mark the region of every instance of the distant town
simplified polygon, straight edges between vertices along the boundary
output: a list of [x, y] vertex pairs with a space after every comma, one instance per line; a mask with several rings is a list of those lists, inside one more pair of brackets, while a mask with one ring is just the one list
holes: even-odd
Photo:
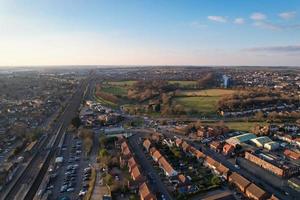
[[300, 67], [213, 67], [179, 66], [107, 67], [87, 66], [85, 67], [57, 67], [5, 69], [0, 70], [0, 200], [78, 200], [107, 200], [111, 199], [124, 200], [199, 200], [297, 200], [300, 196]]

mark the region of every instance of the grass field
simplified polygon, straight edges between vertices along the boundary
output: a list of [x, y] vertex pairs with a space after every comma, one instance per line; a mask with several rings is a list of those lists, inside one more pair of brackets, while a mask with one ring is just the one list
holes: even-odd
[[131, 86], [137, 82], [138, 81], [112, 81], [107, 83], [110, 85], [117, 86], [125, 87], [128, 86]]
[[192, 110], [192, 109], [199, 112], [200, 113], [212, 115], [210, 114], [216, 114], [217, 110], [217, 103], [219, 99], [219, 97], [177, 97], [173, 100], [177, 103], [182, 105], [188, 110]]
[[208, 90], [187, 91], [182, 91], [176, 94], [179, 96], [174, 98], [175, 103], [183, 105], [186, 109], [187, 111], [192, 110], [194, 110], [200, 113], [209, 115], [216, 114], [217, 114], [217, 106], [218, 102], [222, 96], [231, 94], [235, 92], [235, 90], [219, 89], [206, 89]]
[[119, 95], [123, 96], [127, 95], [127, 89], [125, 87], [117, 86], [103, 86], [101, 89], [101, 91], [115, 95]]
[[176, 94], [179, 96], [204, 96], [217, 97], [221, 97], [221, 96], [233, 94], [235, 91], [236, 90], [224, 89], [208, 89], [206, 90], [187, 91], [180, 91]]
[[242, 131], [249, 132], [256, 124], [265, 125], [268, 123], [256, 122], [226, 122], [225, 125], [229, 127], [229, 128], [233, 130]]

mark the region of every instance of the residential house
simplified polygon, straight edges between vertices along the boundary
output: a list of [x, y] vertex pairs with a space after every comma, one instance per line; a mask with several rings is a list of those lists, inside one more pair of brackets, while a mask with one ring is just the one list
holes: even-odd
[[172, 177], [173, 176], [177, 176], [178, 174], [178, 172], [174, 170], [174, 169], [167, 160], [163, 157], [161, 157], [158, 161], [159, 165], [164, 171], [166, 176]]
[[146, 150], [149, 151], [151, 146], [151, 141], [149, 139], [145, 139], [147, 140], [144, 140], [143, 145]]
[[161, 153], [157, 150], [155, 150], [152, 156], [153, 160], [156, 162], [158, 162], [161, 157], [162, 157]]
[[240, 190], [241, 191], [244, 193], [246, 192], [246, 188], [252, 183], [245, 178], [239, 174], [235, 172], [233, 172], [228, 178], [229, 182], [237, 186]]
[[267, 198], [268, 194], [262, 189], [256, 185], [252, 183], [246, 188], [246, 193], [247, 197], [251, 198], [249, 199], [258, 200], [265, 200]]
[[145, 181], [144, 183], [140, 185], [139, 190], [140, 199], [143, 200], [156, 200], [156, 198], [152, 193], [149, 188], [148, 184]]
[[231, 155], [234, 151], [235, 148], [233, 148], [235, 147], [227, 143], [223, 146], [223, 154], [227, 155]]
[[290, 158], [291, 159], [296, 160], [300, 159], [300, 153], [298, 153], [294, 151], [287, 149], [285, 150], [284, 151], [284, 155]]
[[143, 177], [138, 167], [139, 166], [135, 166], [131, 171], [131, 173], [130, 173], [133, 180], [136, 181], [140, 182], [143, 181], [144, 178]]

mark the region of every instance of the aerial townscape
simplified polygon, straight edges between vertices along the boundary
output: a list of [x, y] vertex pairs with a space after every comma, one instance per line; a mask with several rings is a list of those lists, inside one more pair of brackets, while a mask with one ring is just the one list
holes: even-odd
[[127, 0], [13, 0], [0, 0], [0, 200], [300, 200], [300, 0]]
[[95, 66], [81, 69], [57, 68], [2, 70], [0, 75], [1, 91], [1, 138], [0, 191], [1, 199], [145, 199], [252, 199], [257, 200], [298, 199], [300, 190], [300, 89], [300, 69], [290, 67], [288, 72], [277, 67], [166, 67], [137, 67], [123, 68], [103, 67], [99, 68]]

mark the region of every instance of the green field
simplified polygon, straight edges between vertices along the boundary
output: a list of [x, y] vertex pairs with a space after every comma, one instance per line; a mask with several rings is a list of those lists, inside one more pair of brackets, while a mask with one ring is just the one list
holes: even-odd
[[177, 84], [181, 87], [195, 87], [197, 83], [197, 81], [168, 81], [168, 83], [173, 84]]
[[121, 86], [122, 87], [131, 86], [137, 82], [138, 81], [109, 81], [111, 82], [107, 82], [107, 84], [115, 86]]
[[217, 103], [219, 99], [219, 97], [177, 97], [175, 98], [174, 99], [175, 103], [183, 105], [187, 110], [188, 111], [190, 110], [194, 110], [200, 113], [205, 114], [211, 115], [212, 114], [216, 114], [217, 112]]
[[235, 92], [235, 90], [219, 89], [206, 89], [208, 90], [187, 91], [181, 91], [176, 94], [176, 96], [179, 96], [173, 99], [176, 104], [180, 104], [184, 106], [185, 107], [187, 111], [194, 110], [200, 113], [210, 115], [217, 114], [217, 106], [218, 102], [222, 96], [231, 94]]
[[191, 90], [179, 91], [177, 94], [177, 96], [194, 96], [192, 97], [199, 96], [204, 96], [217, 97], [221, 97], [221, 96], [233, 94], [235, 91], [236, 90], [224, 89], [209, 89], [205, 90], [197, 90], [193, 91]]
[[127, 89], [123, 87], [117, 86], [103, 86], [101, 89], [101, 91], [115, 95], [126, 96], [127, 94]]
[[262, 125], [266, 125], [268, 123], [256, 122], [227, 122], [224, 124], [230, 128], [230, 129], [238, 131], [242, 131], [249, 132], [254, 126], [258, 124]]

